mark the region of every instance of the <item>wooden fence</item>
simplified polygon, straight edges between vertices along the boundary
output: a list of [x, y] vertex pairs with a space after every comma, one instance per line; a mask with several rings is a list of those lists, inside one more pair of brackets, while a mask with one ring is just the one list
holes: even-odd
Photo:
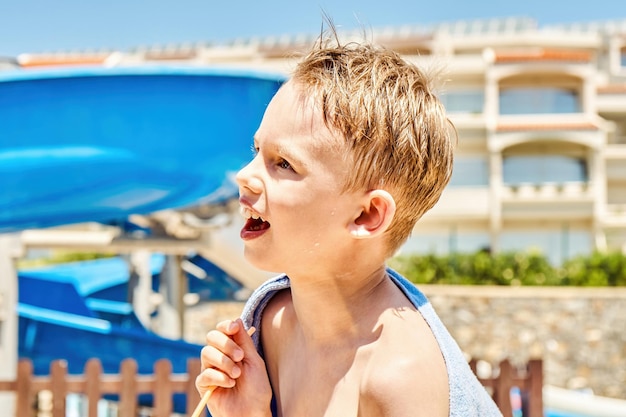
[[[92, 359], [86, 363], [83, 375], [68, 375], [66, 362], [61, 360], [52, 362], [49, 376], [34, 376], [32, 364], [29, 360], [19, 360], [16, 381], [0, 381], [0, 391], [15, 391], [17, 396], [15, 417], [32, 417], [37, 415], [37, 395], [40, 391], [49, 390], [52, 395], [51, 417], [66, 417], [66, 398], [69, 393], [81, 393], [87, 398], [87, 417], [98, 417], [98, 403], [103, 395], [119, 395], [118, 417], [136, 417], [138, 413], [138, 404], [137, 399], [140, 394], [153, 394], [154, 400], [149, 414], [153, 417], [171, 417], [173, 410], [173, 393], [186, 393], [186, 408], [188, 415], [195, 408], [200, 398], [195, 388], [195, 377], [200, 371], [200, 359], [190, 359], [187, 364], [187, 374], [173, 374], [170, 362], [166, 359], [155, 362], [153, 375], [141, 375], [137, 373], [137, 363], [130, 358], [121, 363], [119, 375], [103, 374], [101, 364], [98, 359]], [[487, 378], [479, 378], [480, 382], [486, 387], [505, 417], [513, 417], [513, 410], [511, 400], [511, 388], [518, 387], [521, 393], [523, 417], [543, 417], [542, 384], [543, 386], [542, 360], [530, 360], [524, 370], [515, 369], [507, 359], [499, 363], [497, 375]], [[470, 365], [476, 374], [477, 360], [471, 360]]]
[[98, 417], [98, 403], [104, 394], [119, 395], [118, 417], [136, 417], [138, 413], [137, 397], [141, 394], [153, 394], [154, 399], [150, 415], [154, 417], [170, 417], [173, 412], [173, 393], [186, 393], [186, 410], [193, 410], [200, 399], [195, 387], [195, 377], [200, 372], [200, 359], [190, 359], [187, 364], [187, 374], [173, 374], [171, 364], [167, 359], [159, 360], [154, 364], [154, 375], [141, 375], [137, 373], [137, 363], [131, 359], [124, 360], [120, 367], [120, 374], [103, 374], [99, 359], [91, 359], [86, 363], [83, 375], [68, 375], [66, 362], [61, 360], [52, 362], [49, 376], [34, 376], [32, 364], [29, 360], [19, 360], [16, 381], [0, 381], [0, 391], [16, 391], [16, 417], [33, 417], [36, 413], [38, 391], [49, 390], [52, 394], [51, 417], [66, 417], [66, 398], [68, 393], [80, 393], [86, 396], [88, 411], [85, 417]]
[[[503, 417], [513, 417], [513, 406], [511, 400], [511, 393], [514, 386], [519, 389], [521, 404], [521, 409], [523, 417], [543, 417], [543, 398], [542, 394], [543, 382], [543, 362], [539, 359], [531, 359], [522, 370], [513, 367], [509, 360], [500, 361], [497, 371], [497, 375], [486, 378], [478, 378], [483, 385], [490, 391], [494, 400], [503, 414]], [[474, 359], [470, 361], [470, 366], [476, 375], [477, 373], [477, 360]]]

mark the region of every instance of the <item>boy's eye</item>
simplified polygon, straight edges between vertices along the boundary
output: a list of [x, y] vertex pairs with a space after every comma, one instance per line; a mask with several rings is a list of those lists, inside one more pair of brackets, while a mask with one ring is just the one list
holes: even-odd
[[290, 163], [287, 161], [283, 159], [282, 159], [277, 163], [277, 167], [278, 166], [283, 169], [292, 169]]

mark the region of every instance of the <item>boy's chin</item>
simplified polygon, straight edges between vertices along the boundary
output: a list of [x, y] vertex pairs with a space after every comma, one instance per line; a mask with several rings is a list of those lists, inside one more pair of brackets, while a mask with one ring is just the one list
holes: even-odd
[[261, 255], [246, 247], [244, 249], [244, 257], [246, 261], [254, 267], [262, 271], [280, 273], [280, 268], [272, 263], [268, 258]]

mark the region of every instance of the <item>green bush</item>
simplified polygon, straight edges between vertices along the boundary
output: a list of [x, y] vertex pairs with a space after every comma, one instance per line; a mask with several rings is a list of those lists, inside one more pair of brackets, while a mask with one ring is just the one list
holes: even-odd
[[588, 256], [582, 257], [576, 257], [570, 260], [563, 265], [564, 272], [563, 277], [564, 285], [583, 286], [626, 286], [626, 257], [622, 254], [617, 252], [605, 253], [596, 252]]
[[422, 284], [487, 285], [531, 285], [594, 286], [626, 286], [626, 257], [620, 253], [594, 253], [588, 256], [580, 256], [569, 260], [559, 267], [554, 267], [543, 254], [532, 252], [509, 252], [493, 254], [483, 251], [473, 253], [458, 253], [441, 256], [432, 254], [422, 255], [399, 256], [390, 260], [389, 265], [415, 283]]
[[112, 253], [82, 252], [59, 251], [55, 251], [44, 257], [25, 259], [21, 259], [17, 261], [18, 268], [28, 268], [44, 266], [64, 263], [85, 261], [112, 257], [116, 255]]

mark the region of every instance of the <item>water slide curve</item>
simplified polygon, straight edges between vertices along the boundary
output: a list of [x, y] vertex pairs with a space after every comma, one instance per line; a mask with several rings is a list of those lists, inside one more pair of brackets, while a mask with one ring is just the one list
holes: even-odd
[[199, 68], [141, 67], [127, 68], [83, 68], [43, 70], [0, 71], [0, 175], [2, 182], [0, 197], [0, 233], [91, 221], [108, 222], [126, 218], [129, 214], [140, 214], [206, 202], [232, 192], [233, 184], [228, 178], [250, 159], [252, 139], [267, 104], [283, 80], [282, 76], [251, 71]]

